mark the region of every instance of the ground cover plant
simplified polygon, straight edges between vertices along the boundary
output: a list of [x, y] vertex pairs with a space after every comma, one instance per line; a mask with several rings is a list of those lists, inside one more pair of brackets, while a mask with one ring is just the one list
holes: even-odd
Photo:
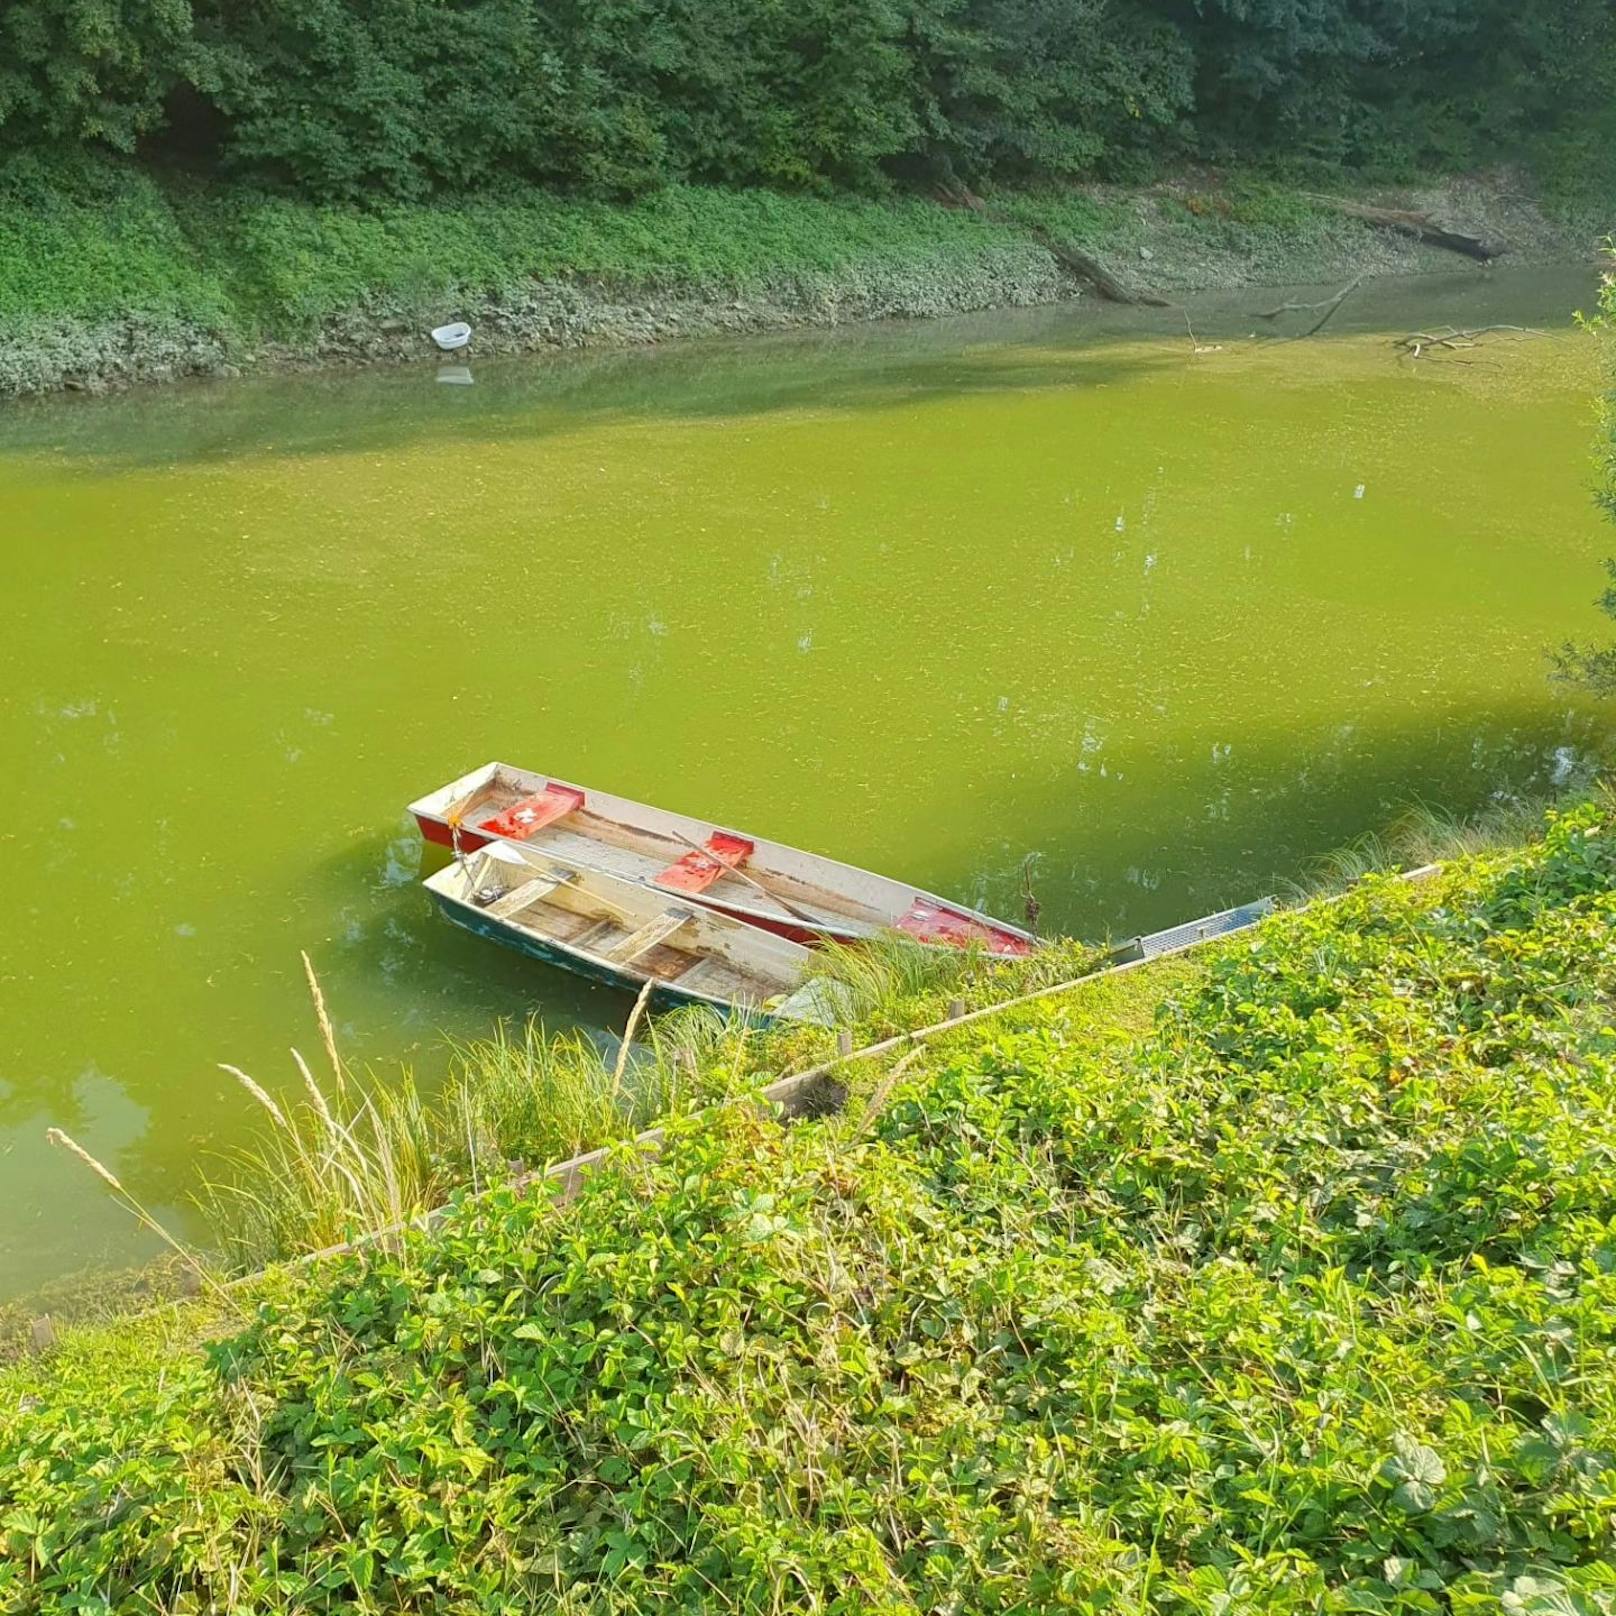
[[965, 1029], [862, 1079], [838, 1117], [781, 1128], [745, 1105], [674, 1123], [659, 1157], [626, 1153], [565, 1208], [502, 1187], [463, 1199], [444, 1226], [393, 1251], [274, 1277], [232, 1307], [210, 1299], [184, 1323], [85, 1336], [0, 1378], [0, 1607], [30, 1610], [797, 1611], [1499, 1612], [1583, 1616], [1616, 1610], [1616, 929], [1616, 813], [1600, 802], [1553, 817], [1541, 842], [1472, 854], [1421, 883], [1371, 875], [1342, 900], [1283, 915], [1211, 956], [1138, 971]]
[[622, 206], [517, 190], [441, 205], [379, 204], [361, 209], [293, 199], [250, 187], [204, 187], [129, 164], [87, 161], [29, 163], [0, 174], [0, 312], [19, 318], [183, 315], [243, 339], [290, 334], [368, 300], [410, 310], [416, 301], [514, 284], [533, 277], [577, 276], [621, 284], [746, 288], [783, 274], [828, 272], [937, 254], [988, 252], [1015, 240], [1014, 232], [919, 201], [882, 203], [676, 186]]

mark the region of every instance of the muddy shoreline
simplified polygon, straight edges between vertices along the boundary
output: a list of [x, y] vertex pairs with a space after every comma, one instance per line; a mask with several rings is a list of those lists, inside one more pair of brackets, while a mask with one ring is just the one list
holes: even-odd
[[[428, 332], [436, 324], [465, 319], [473, 328], [471, 359], [583, 348], [626, 348], [682, 340], [1048, 305], [1097, 294], [1039, 239], [1007, 233], [968, 254], [934, 251], [826, 272], [784, 272], [753, 286], [610, 283], [585, 277], [530, 277], [492, 288], [449, 287], [423, 294], [410, 307], [384, 297], [357, 302], [299, 335], [246, 336], [218, 325], [134, 312], [101, 321], [62, 317], [0, 332], [0, 399], [65, 392], [98, 393], [183, 379], [418, 362], [437, 357]], [[1487, 275], [1488, 270], [1453, 253], [1348, 217], [1306, 216], [1256, 231], [1220, 214], [1218, 193], [1189, 189], [1188, 180], [1133, 193], [1099, 192], [1111, 221], [1104, 238], [1082, 244], [1126, 289], [1172, 301], [1182, 294], [1243, 287], [1287, 286], [1434, 273]], [[1552, 220], [1514, 177], [1458, 180], [1434, 189], [1376, 193], [1376, 203], [1419, 208], [1503, 245], [1505, 266], [1596, 262], [1603, 226]]]

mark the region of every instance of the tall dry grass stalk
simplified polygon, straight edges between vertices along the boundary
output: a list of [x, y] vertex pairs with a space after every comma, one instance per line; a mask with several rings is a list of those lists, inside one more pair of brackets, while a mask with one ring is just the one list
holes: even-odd
[[298, 1104], [274, 1097], [238, 1067], [224, 1068], [266, 1113], [272, 1125], [255, 1145], [224, 1156], [225, 1170], [205, 1183], [199, 1201], [234, 1265], [246, 1268], [352, 1240], [372, 1230], [408, 1222], [448, 1200], [456, 1189], [505, 1176], [513, 1160], [535, 1167], [634, 1133], [685, 1100], [729, 1035], [723, 1018], [704, 1008], [648, 1020], [649, 990], [636, 1001], [617, 1049], [608, 1053], [581, 1032], [550, 1033], [534, 1022], [515, 1032], [502, 1026], [492, 1038], [451, 1045], [450, 1073], [436, 1104], [425, 1104], [408, 1072], [389, 1084], [355, 1074], [339, 1057], [323, 996], [305, 955], [312, 1001], [334, 1077], [333, 1091], [327, 1091], [298, 1051], [290, 1052], [305, 1098]]
[[655, 985], [655, 978], [647, 978], [636, 1000], [625, 1027], [613, 1072], [612, 1085], [614, 1094], [620, 1090], [624, 1073], [632, 1051], [634, 1037], [646, 1010]]
[[339, 1095], [345, 1098], [345, 1073], [343, 1063], [339, 1056], [333, 1028], [328, 1013], [322, 989], [307, 951], [301, 951], [301, 957], [323, 1043], [336, 1083]]
[[169, 1231], [109, 1169], [61, 1128], [49, 1127], [45, 1133], [49, 1143], [68, 1152], [91, 1170], [108, 1186], [120, 1203], [139, 1223], [166, 1243], [197, 1276], [200, 1283], [225, 1300], [230, 1300], [229, 1295], [204, 1263]]
[[278, 1104], [258, 1083], [242, 1070], [227, 1063], [220, 1063], [220, 1069], [234, 1077], [270, 1116], [277, 1126], [284, 1130], [289, 1129], [290, 1124]]

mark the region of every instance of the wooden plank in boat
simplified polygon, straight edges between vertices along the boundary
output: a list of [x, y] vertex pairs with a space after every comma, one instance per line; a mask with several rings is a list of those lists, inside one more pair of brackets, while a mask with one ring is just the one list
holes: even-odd
[[524, 882], [487, 906], [485, 913], [496, 919], [510, 919], [550, 892], [566, 883], [561, 879], [546, 875]]
[[671, 909], [658, 915], [603, 952], [602, 957], [619, 964], [628, 963], [665, 939], [693, 918], [690, 911], [682, 909]]
[[710, 957], [702, 959], [677, 979], [679, 987], [683, 990], [721, 999], [731, 999], [742, 993], [752, 984], [744, 974], [721, 960]]

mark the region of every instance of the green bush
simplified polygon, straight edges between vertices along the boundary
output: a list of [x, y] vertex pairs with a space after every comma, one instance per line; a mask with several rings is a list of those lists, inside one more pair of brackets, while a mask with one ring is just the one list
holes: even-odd
[[[1595, 644], [1567, 641], [1552, 655], [1555, 679], [1581, 687], [1600, 697], [1616, 696], [1616, 644]], [[1616, 520], [1616, 391], [1605, 397], [1601, 414], [1601, 437], [1598, 453], [1597, 496], [1607, 513]], [[1601, 296], [1601, 312], [1597, 324], [1609, 349], [1616, 340], [1616, 267], [1605, 275]], [[1596, 602], [1606, 617], [1616, 621], [1616, 558], [1606, 559], [1607, 586]], [[1616, 265], [1616, 237], [1609, 242], [1611, 262]]]
[[132, 152], [139, 137], [162, 123], [168, 94], [180, 77], [191, 41], [190, 0], [8, 0], [0, 17], [0, 151], [28, 145], [69, 153], [86, 146]]
[[1551, 820], [1541, 845], [1472, 856], [1422, 884], [1372, 877], [1341, 901], [1278, 918], [1203, 966], [1156, 968], [970, 1029], [853, 1095], [842, 1117], [782, 1130], [743, 1108], [673, 1126], [660, 1160], [623, 1157], [564, 1211], [502, 1189], [465, 1200], [444, 1227], [400, 1252], [270, 1281], [250, 1320], [201, 1350], [145, 1330], [87, 1337], [0, 1380], [0, 1603], [15, 1611], [109, 1609], [971, 1612], [1505, 1612], [1596, 1616], [1616, 1608], [1616, 1039], [1616, 817], [1589, 806]]

